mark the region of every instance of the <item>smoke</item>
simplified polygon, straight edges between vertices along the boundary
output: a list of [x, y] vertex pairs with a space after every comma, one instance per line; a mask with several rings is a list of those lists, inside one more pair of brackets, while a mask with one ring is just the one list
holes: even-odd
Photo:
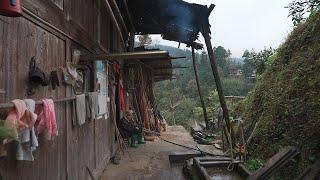
[[197, 23], [195, 23], [196, 19], [196, 17], [194, 9], [193, 9], [191, 4], [182, 1], [172, 0], [160, 0], [159, 3], [159, 7], [163, 10], [161, 14], [159, 15], [163, 18], [168, 20], [167, 24], [166, 22], [165, 33], [166, 35], [177, 40], [181, 42], [190, 42], [194, 41], [194, 38], [197, 37], [198, 31]]

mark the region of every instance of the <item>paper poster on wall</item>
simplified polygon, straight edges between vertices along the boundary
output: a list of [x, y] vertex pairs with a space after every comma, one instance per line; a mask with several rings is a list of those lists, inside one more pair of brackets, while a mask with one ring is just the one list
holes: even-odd
[[102, 118], [103, 116], [106, 120], [109, 117], [108, 106], [107, 107], [108, 99], [108, 71], [106, 67], [106, 63], [103, 61], [96, 61], [96, 80], [97, 86], [99, 93], [98, 103], [99, 105], [98, 118]]

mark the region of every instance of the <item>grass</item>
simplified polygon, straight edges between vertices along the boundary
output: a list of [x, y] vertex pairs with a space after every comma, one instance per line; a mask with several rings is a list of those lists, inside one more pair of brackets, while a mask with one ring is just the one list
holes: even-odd
[[251, 160], [247, 163], [250, 168], [255, 169], [259, 163], [259, 159], [267, 159], [273, 156], [282, 147], [289, 145], [298, 146], [302, 151], [300, 160], [293, 165], [288, 167], [285, 171], [281, 171], [276, 178], [291, 179], [304, 170], [309, 165], [313, 163], [315, 159], [320, 158], [320, 93], [320, 78], [319, 74], [320, 64], [320, 13], [315, 13], [304, 23], [299, 25], [291, 34], [283, 45], [279, 49], [270, 66], [262, 76], [252, 93], [235, 108], [235, 114], [240, 114], [245, 121], [246, 135], [247, 139], [253, 132], [252, 141], [247, 145]]

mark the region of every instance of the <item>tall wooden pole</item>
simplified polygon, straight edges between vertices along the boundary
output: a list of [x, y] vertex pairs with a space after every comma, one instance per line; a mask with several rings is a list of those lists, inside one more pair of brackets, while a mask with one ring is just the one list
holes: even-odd
[[208, 53], [209, 59], [210, 59], [210, 63], [212, 70], [218, 93], [219, 97], [220, 104], [222, 109], [223, 109], [223, 113], [226, 125], [225, 133], [226, 137], [230, 136], [231, 141], [235, 140], [234, 139], [234, 134], [232, 131], [232, 129], [230, 121], [229, 112], [226, 103], [223, 90], [222, 85], [219, 74], [218, 69], [218, 67], [216, 63], [212, 46], [211, 42], [210, 31], [210, 26], [208, 20], [209, 19], [207, 19], [203, 21], [201, 32], [204, 37]]
[[198, 92], [200, 99], [203, 111], [204, 118], [206, 126], [206, 130], [207, 129], [209, 128], [209, 124], [206, 108], [203, 98], [199, 80], [198, 73], [196, 65], [195, 56], [194, 47], [190, 47], [192, 48], [192, 53], [193, 67], [195, 75], [195, 77], [197, 85]]

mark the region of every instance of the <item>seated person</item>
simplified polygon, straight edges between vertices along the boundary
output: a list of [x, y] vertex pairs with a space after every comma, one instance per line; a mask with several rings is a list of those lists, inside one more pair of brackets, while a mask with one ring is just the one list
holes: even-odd
[[143, 128], [141, 125], [139, 125], [133, 121], [133, 111], [129, 110], [130, 111], [126, 111], [124, 116], [118, 123], [117, 121], [117, 126], [122, 137], [126, 139], [131, 138], [131, 146], [133, 147], [137, 147], [136, 141], [137, 143], [137, 140], [139, 144], [143, 144], [146, 142], [144, 142], [142, 134]]

